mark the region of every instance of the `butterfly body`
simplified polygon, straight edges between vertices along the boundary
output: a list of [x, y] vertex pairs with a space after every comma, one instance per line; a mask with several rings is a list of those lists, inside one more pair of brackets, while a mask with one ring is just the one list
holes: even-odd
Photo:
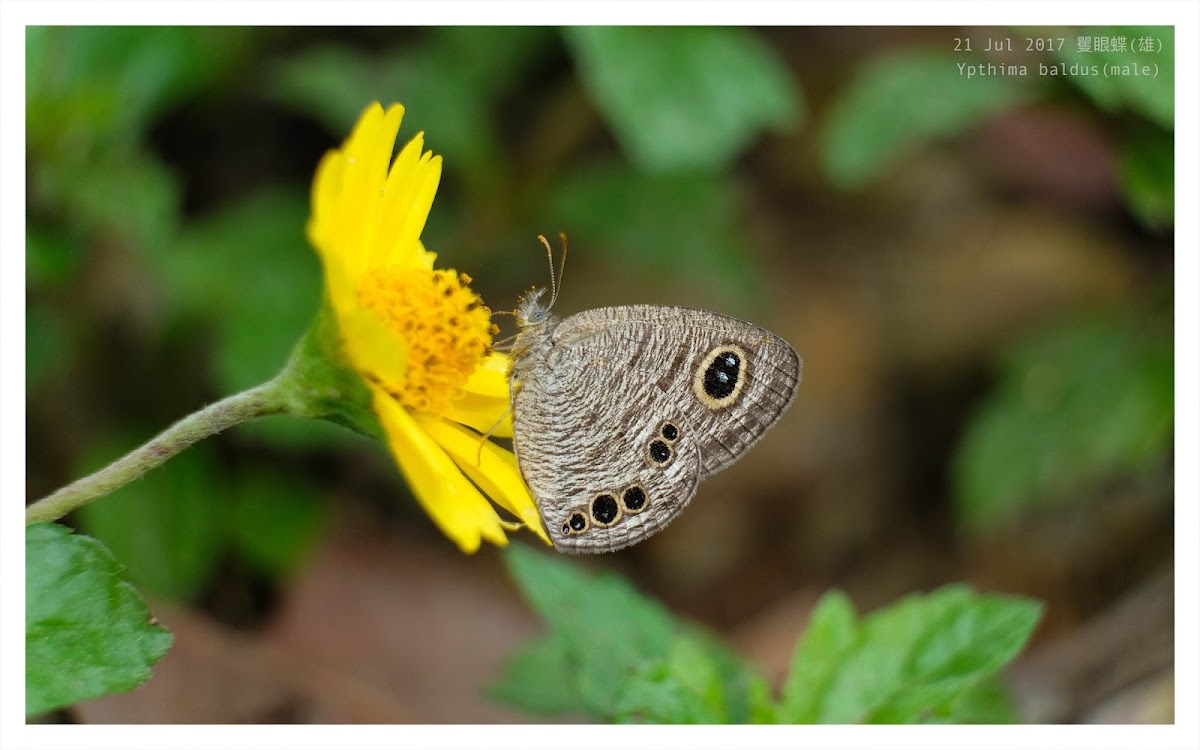
[[801, 374], [801, 359], [785, 341], [764, 329], [727, 316], [680, 307], [641, 305], [593, 309], [559, 320], [533, 295], [524, 300], [516, 315], [521, 328], [512, 351], [514, 446], [518, 464], [556, 549], [572, 553], [606, 552], [631, 545], [662, 529], [690, 502], [700, 481], [734, 462], [775, 423], [794, 398]]

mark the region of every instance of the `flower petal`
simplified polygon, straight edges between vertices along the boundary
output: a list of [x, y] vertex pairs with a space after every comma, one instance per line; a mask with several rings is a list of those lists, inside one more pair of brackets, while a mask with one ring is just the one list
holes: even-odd
[[501, 520], [494, 509], [462, 472], [446, 452], [412, 416], [377, 386], [372, 386], [375, 410], [385, 431], [392, 453], [415, 496], [438, 527], [466, 553], [476, 552], [482, 538], [501, 546], [508, 543]]
[[458, 425], [430, 415], [417, 415], [415, 418], [433, 440], [442, 446], [457, 465], [491, 498], [523, 521], [525, 525], [549, 545], [550, 541], [543, 527], [539, 512], [522, 478], [514, 454]]
[[340, 197], [344, 166], [344, 157], [339, 151], [329, 151], [322, 158], [317, 169], [312, 188], [312, 214], [306, 227], [306, 231], [310, 244], [316, 249], [325, 273], [327, 290], [334, 309], [340, 313], [351, 308], [354, 302], [353, 281], [348, 275], [347, 260], [343, 253], [339, 253], [336, 235], [338, 218], [336, 214]]
[[500, 398], [507, 402], [510, 397], [510, 390], [508, 373], [509, 367], [509, 359], [506, 354], [492, 351], [468, 378], [465, 388], [468, 392], [493, 398]]
[[387, 176], [388, 164], [404, 110], [399, 104], [391, 105], [386, 113], [376, 101], [364, 111], [342, 150], [345, 157], [344, 175], [337, 213], [339, 252], [345, 259], [350, 280], [353, 284], [369, 269], [374, 267], [372, 242], [378, 235], [383, 210], [382, 191]]
[[434, 266], [437, 256], [436, 252], [428, 251], [418, 239], [417, 244], [418, 249], [416, 267], [426, 270], [432, 270]]
[[468, 426], [490, 437], [509, 438], [513, 435], [511, 412], [507, 399], [502, 400], [481, 396], [468, 392], [462, 397], [443, 406], [439, 412], [451, 421]]
[[423, 264], [424, 259], [420, 257], [417, 243], [426, 222], [440, 180], [442, 159], [431, 152], [422, 153], [424, 133], [420, 133], [405, 145], [394, 161], [384, 187], [381, 201], [382, 217], [378, 235], [373, 243], [372, 267], [387, 267], [392, 265], [415, 266]]
[[387, 384], [404, 383], [407, 371], [408, 350], [405, 343], [388, 324], [372, 312], [355, 305], [347, 310], [336, 310], [338, 314], [341, 339], [350, 363], [361, 373], [369, 373], [380, 382]]
[[508, 357], [501, 353], [492, 353], [473, 371], [464, 387], [465, 395], [441, 408], [441, 413], [452, 421], [468, 426], [491, 437], [509, 438], [513, 433], [510, 397], [507, 374]]

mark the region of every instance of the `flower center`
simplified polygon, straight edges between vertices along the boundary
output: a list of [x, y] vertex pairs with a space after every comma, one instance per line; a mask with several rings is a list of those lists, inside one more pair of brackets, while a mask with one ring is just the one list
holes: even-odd
[[468, 378], [489, 351], [493, 334], [497, 329], [490, 322], [491, 312], [468, 286], [472, 278], [451, 270], [429, 270], [395, 266], [372, 271], [364, 277], [358, 288], [358, 298], [361, 305], [384, 320], [406, 346], [406, 371], [402, 382], [379, 382], [403, 406], [422, 411], [434, 411], [463, 395], [463, 388]]

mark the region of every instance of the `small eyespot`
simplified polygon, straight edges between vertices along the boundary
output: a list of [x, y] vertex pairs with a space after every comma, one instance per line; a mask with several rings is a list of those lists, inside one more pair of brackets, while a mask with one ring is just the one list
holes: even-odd
[[676, 425], [671, 422], [665, 422], [660, 429], [660, 433], [663, 438], [668, 441], [675, 441], [679, 435], [679, 431]]
[[583, 532], [588, 527], [588, 521], [587, 516], [581, 512], [576, 511], [571, 514], [568, 520], [563, 526], [563, 530], [564, 534], [576, 533], [577, 534]]
[[622, 504], [625, 511], [631, 514], [635, 514], [641, 512], [646, 506], [647, 497], [644, 489], [639, 485], [634, 485], [625, 489], [622, 495]]
[[661, 440], [653, 440], [648, 447], [648, 455], [653, 462], [659, 465], [665, 465], [671, 460], [673, 453], [671, 447]]
[[606, 526], [616, 522], [620, 516], [620, 508], [615, 497], [607, 493], [596, 495], [591, 504], [591, 511], [592, 519], [597, 525]]

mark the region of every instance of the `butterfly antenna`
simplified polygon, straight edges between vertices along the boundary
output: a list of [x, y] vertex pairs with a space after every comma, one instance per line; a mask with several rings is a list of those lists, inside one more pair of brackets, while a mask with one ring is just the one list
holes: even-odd
[[547, 257], [550, 271], [551, 293], [551, 298], [548, 307], [552, 308], [557, 298], [557, 281], [555, 277], [555, 272], [553, 262], [552, 249], [544, 235], [538, 235], [539, 240], [547, 250]]
[[554, 301], [557, 297], [557, 289], [562, 288], [563, 276], [565, 269], [565, 264], [567, 257], [567, 236], [565, 232], [560, 231], [560, 239], [562, 250], [558, 273], [558, 279], [555, 293], [552, 296], [551, 307]]

